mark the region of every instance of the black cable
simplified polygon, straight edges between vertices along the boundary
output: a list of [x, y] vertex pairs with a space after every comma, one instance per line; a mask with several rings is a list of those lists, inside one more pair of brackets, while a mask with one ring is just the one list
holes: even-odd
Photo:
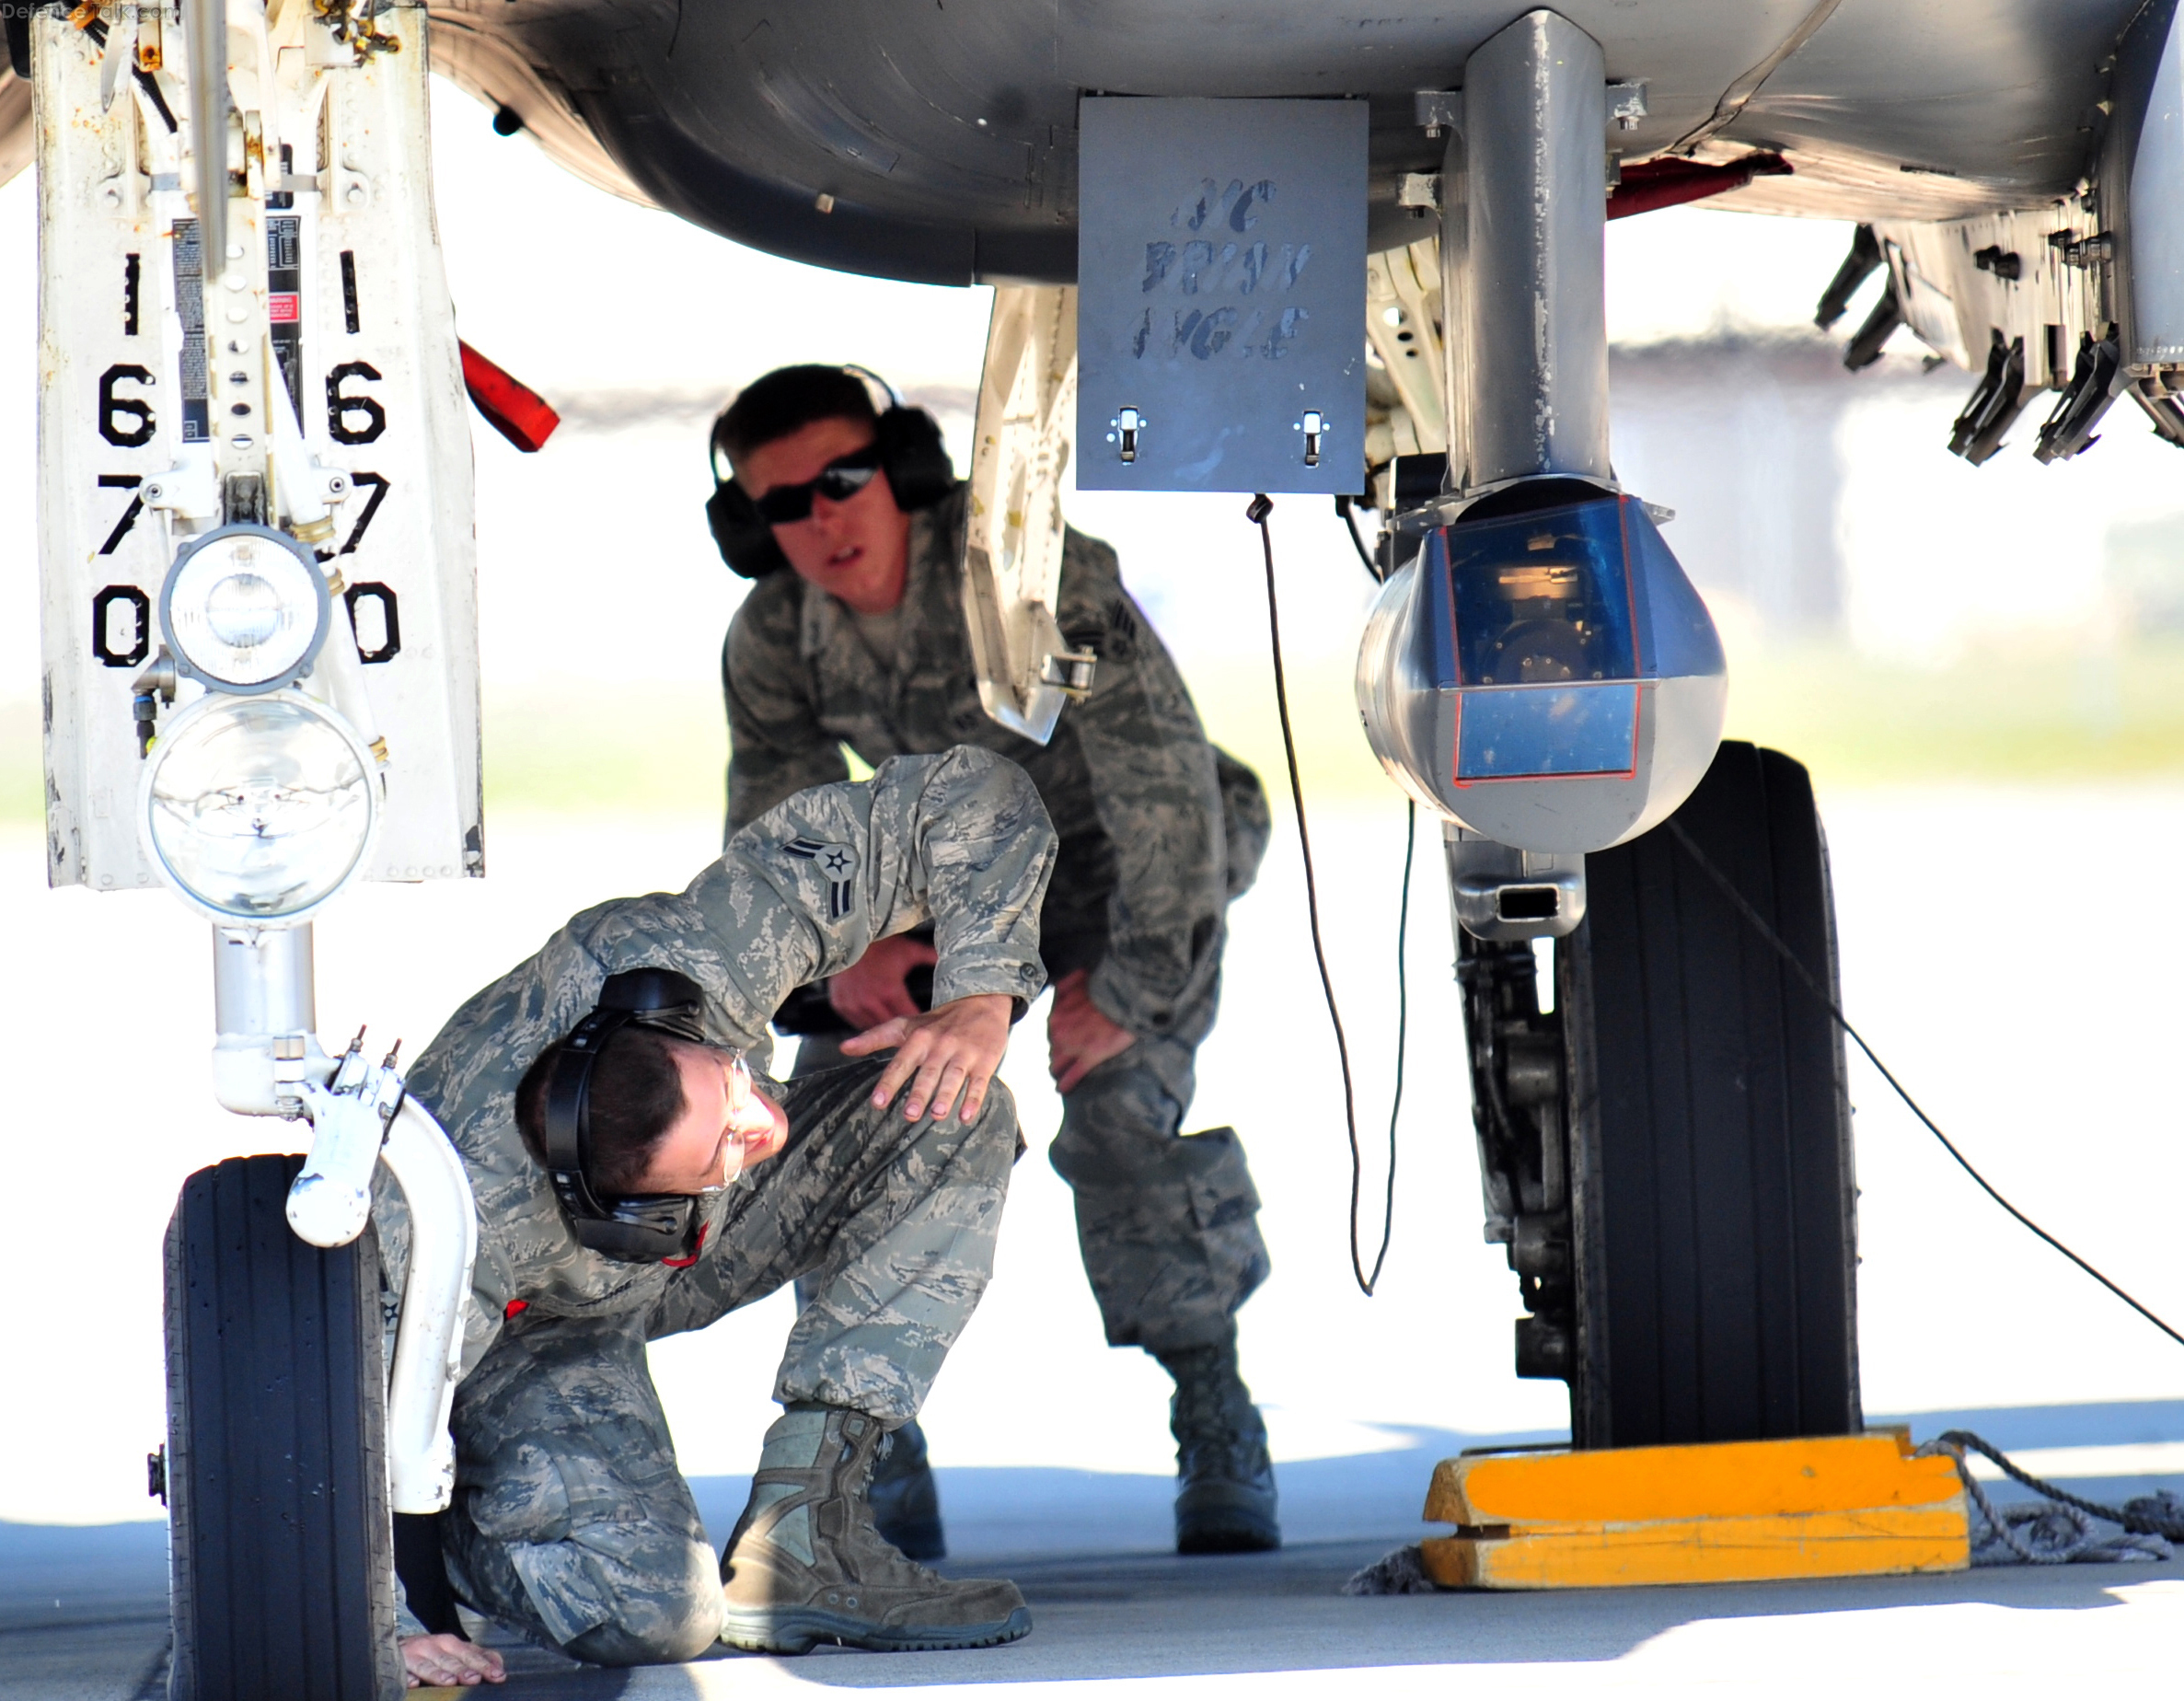
[[1680, 823], [1671, 818], [1664, 825], [1704, 874], [1724, 893], [1743, 918], [1781, 956], [1927, 1130], [1932, 1133], [1959, 1167], [2006, 1213], [2181, 1346], [2184, 1336], [2011, 1203], [1969, 1161], [1884, 1065], [1820, 983], [1730, 880], [1701, 850]]
[[1346, 1043], [1323, 943], [1314, 873], [1287, 695], [1278, 622], [1278, 606], [1268, 519], [1274, 504], [1265, 493], [1257, 493], [1247, 507], [1246, 518], [1260, 529], [1263, 544], [1277, 701], [1307, 885], [1308, 913], [1315, 959], [1340, 1058], [1351, 1166], [1349, 1225], [1350, 1256], [1355, 1280], [1367, 1298], [1372, 1295], [1390, 1244], [1394, 1191], [1393, 1163], [1390, 1163], [1382, 1243], [1370, 1277], [1364, 1270], [1357, 1227], [1362, 1184], [1361, 1151], [1357, 1124], [1354, 1084]]
[[1383, 582], [1386, 576], [1380, 569], [1357, 526], [1351, 498], [1338, 495], [1335, 500], [1337, 513], [1343, 519], [1353, 545], [1365, 570], [1377, 582]]
[[1393, 1091], [1389, 1123], [1388, 1211], [1384, 1220], [1381, 1251], [1372, 1272], [1375, 1284], [1392, 1240], [1392, 1212], [1398, 1144], [1397, 1129], [1404, 1091], [1407, 1045], [1407, 981], [1406, 964], [1407, 921], [1416, 842], [1416, 800], [1406, 799], [1406, 839], [1396, 944], [1396, 974], [1398, 992], [1398, 1027]]

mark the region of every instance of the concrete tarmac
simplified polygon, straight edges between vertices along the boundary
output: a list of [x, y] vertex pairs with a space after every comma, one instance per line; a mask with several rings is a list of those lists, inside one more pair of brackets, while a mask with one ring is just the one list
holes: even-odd
[[[617, 1672], [582, 1666], [474, 1624], [510, 1663], [504, 1701], [760, 1697], [826, 1688], [933, 1695], [962, 1692], [1214, 1698], [1460, 1694], [1487, 1684], [1496, 1696], [1753, 1695], [1939, 1692], [1970, 1684], [1984, 1697], [2172, 1679], [2184, 1641], [2184, 1562], [1995, 1568], [1954, 1576], [1551, 1594], [1453, 1593], [1363, 1600], [1339, 1593], [1347, 1576], [1426, 1531], [1415, 1518], [1432, 1461], [1490, 1438], [1420, 1429], [1404, 1448], [1282, 1466], [1288, 1546], [1278, 1555], [1182, 1560], [1167, 1551], [1169, 1482], [1156, 1476], [1052, 1469], [943, 1468], [939, 1475], [958, 1575], [1007, 1574], [1023, 1587], [1036, 1623], [1029, 1638], [1005, 1649], [883, 1656], [829, 1650], [790, 1660], [722, 1653], [689, 1666]], [[144, 1522], [75, 1529], [0, 1524], [0, 1698], [27, 1701], [153, 1701], [166, 1693], [165, 1527]], [[1916, 1415], [1913, 1433], [1972, 1427], [2005, 1445], [2091, 1457], [2174, 1429], [2184, 1404], [2136, 1402]], [[724, 1532], [745, 1498], [745, 1479], [715, 1475], [693, 1480], [709, 1527]], [[2107, 1475], [2072, 1479], [2076, 1491], [2114, 1503], [2184, 1478]]]

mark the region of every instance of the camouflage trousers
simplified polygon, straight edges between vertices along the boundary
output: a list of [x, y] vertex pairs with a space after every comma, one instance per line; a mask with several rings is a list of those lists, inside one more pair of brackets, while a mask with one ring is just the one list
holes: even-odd
[[717, 1561], [676, 1457], [645, 1358], [646, 1340], [699, 1328], [802, 1276], [815, 1289], [792, 1330], [775, 1386], [776, 1399], [854, 1407], [894, 1426], [913, 1417], [986, 1286], [1017, 1136], [1013, 1103], [998, 1082], [977, 1122], [917, 1122], [870, 1106], [876, 1061], [789, 1083], [779, 1094], [792, 1125], [788, 1146], [737, 1184], [719, 1242], [646, 1313], [516, 1318], [457, 1391], [452, 1422], [458, 1451], [455, 1507], [444, 1522], [444, 1547], [456, 1593], [477, 1611], [584, 1660], [616, 1666], [688, 1660], [714, 1641], [722, 1607]]
[[1235, 1312], [1269, 1274], [1270, 1260], [1255, 1220], [1260, 1203], [1237, 1132], [1226, 1127], [1184, 1135], [1179, 1128], [1195, 1092], [1195, 1047], [1176, 1039], [1141, 1037], [1125, 1052], [1092, 1071], [1064, 1098], [1062, 1122], [1048, 1160], [1073, 1190], [1080, 1254], [1109, 1344], [1161, 1352], [1218, 1344], [1231, 1337]]
[[[1122, 1054], [1090, 1072], [1063, 1100], [1063, 1119], [1048, 1160], [1073, 1189], [1080, 1254], [1110, 1346], [1169, 1351], [1222, 1343], [1232, 1332], [1234, 1313], [1270, 1273], [1270, 1260], [1255, 1219], [1260, 1205], [1241, 1140], [1231, 1127], [1183, 1135], [1180, 1127], [1195, 1093], [1195, 1044], [1180, 1038], [1140, 1038]], [[814, 1035], [803, 1040], [794, 1070], [798, 1079], [839, 1065], [838, 1039]], [[1207, 1023], [1177, 1021], [1187, 1032], [1203, 1032]]]

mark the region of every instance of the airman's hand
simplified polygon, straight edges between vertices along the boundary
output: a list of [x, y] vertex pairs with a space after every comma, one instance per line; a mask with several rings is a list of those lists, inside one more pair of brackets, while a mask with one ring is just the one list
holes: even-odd
[[504, 1683], [506, 1674], [501, 1656], [451, 1633], [404, 1637], [399, 1646], [409, 1687], [435, 1686], [469, 1686], [483, 1683]]
[[1048, 1024], [1050, 1070], [1059, 1093], [1068, 1094], [1092, 1070], [1129, 1048], [1136, 1036], [1104, 1014], [1090, 998], [1088, 971], [1077, 968], [1055, 981]]
[[931, 943], [903, 933], [874, 942], [853, 966], [827, 979], [827, 993], [830, 1003], [843, 1019], [862, 1031], [899, 1017], [912, 1017], [922, 1013], [905, 986], [907, 974], [917, 966], [937, 965], [937, 952]]
[[911, 1082], [903, 1110], [911, 1121], [927, 1113], [936, 1121], [946, 1117], [961, 1094], [963, 1122], [975, 1121], [983, 1106], [989, 1083], [1006, 1051], [1013, 1001], [1006, 994], [971, 995], [936, 1007], [929, 1013], [895, 1017], [842, 1043], [844, 1056], [861, 1057], [893, 1047], [897, 1049], [876, 1086], [872, 1103], [884, 1109], [906, 1082]]

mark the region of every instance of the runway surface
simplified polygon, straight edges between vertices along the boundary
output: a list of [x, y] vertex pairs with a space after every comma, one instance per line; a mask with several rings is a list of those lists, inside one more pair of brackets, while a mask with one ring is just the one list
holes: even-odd
[[[1273, 1432], [1290, 1548], [1274, 1558], [1183, 1562], [1168, 1555], [1166, 1379], [1144, 1354], [1106, 1350], [1077, 1263], [1069, 1193], [1035, 1151], [1016, 1171], [995, 1282], [926, 1409], [959, 1568], [1020, 1580], [1037, 1626], [1019, 1647], [959, 1655], [725, 1659], [670, 1672], [588, 1672], [524, 1649], [507, 1697], [761, 1695], [788, 1689], [1112, 1683], [1213, 1695], [1456, 1694], [1474, 1680], [1503, 1695], [1959, 1689], [1985, 1696], [2168, 1677], [2184, 1641], [2184, 1571], [2175, 1566], [2075, 1567], [1924, 1580], [1552, 1596], [1346, 1600], [1335, 1592], [1350, 1571], [1425, 1532], [1416, 1521], [1431, 1462], [1471, 1443], [1554, 1430], [1566, 1410], [1558, 1387], [1511, 1376], [1508, 1329], [1518, 1302], [1500, 1248], [1483, 1244], [1444, 922], [1424, 887], [1411, 934], [1411, 1050], [1394, 1247], [1378, 1298], [1363, 1301], [1348, 1283], [1342, 1115], [1305, 939], [1292, 845], [1239, 908], [1223, 1029], [1207, 1051], [1192, 1127], [1234, 1122], [1250, 1140], [1277, 1274], [1242, 1314], [1245, 1367]], [[282, 1133], [209, 1111], [202, 1087], [209, 987], [187, 972], [122, 1053], [70, 1012], [103, 1009], [117, 962], [194, 963], [202, 929], [160, 894], [107, 900], [36, 889], [36, 839], [0, 835], [0, 919], [42, 974], [0, 991], [26, 1053], [45, 1060], [18, 1082], [17, 1118], [17, 1189], [0, 1207], [0, 1275], [21, 1295], [6, 1334], [17, 1398], [1, 1403], [0, 1687], [8, 1701], [145, 1701], [165, 1692], [165, 1528], [144, 1522], [143, 1455], [161, 1436], [158, 1234], [182, 1174]], [[1848, 1007], [1996, 1182], [2165, 1314], [2184, 1310], [2160, 1208], [2184, 1183], [2172, 1098], [2158, 1070], [2086, 1069], [2083, 1032], [2022, 916], [2045, 853], [2025, 826], [2054, 799], [2001, 792], [1850, 794], [1830, 804]], [[1862, 1066], [1854, 1066], [1860, 1185], [1860, 1346], [1869, 1412], [1910, 1412], [1919, 1436], [1966, 1426], [2102, 1498], [2184, 1483], [2184, 1412], [2174, 1347], [1993, 1210]], [[673, 883], [705, 858], [715, 827], [700, 816], [630, 829], [516, 819], [500, 828], [494, 891], [365, 889], [320, 939], [321, 1016], [341, 1033], [365, 1017], [414, 1039], [584, 900]], [[782, 1295], [651, 1353], [681, 1457], [717, 1532], [734, 1518], [762, 1428], [790, 1303]], [[1366, 1085], [1367, 1200], [1377, 1198], [1392, 1020], [1390, 956], [1401, 846], [1383, 808], [1314, 817], [1335, 967]], [[2116, 1056], [2159, 1057], [2172, 1038], [2184, 910], [2072, 941], [2069, 983]], [[2119, 855], [2157, 858], [2184, 838], [2184, 792], [2074, 793], [2078, 827]], [[84, 1081], [111, 1078], [156, 1113], [100, 1118], [96, 1138], [111, 1174], [93, 1256], [75, 1216], [49, 1208], [83, 1186]], [[1008, 1070], [1029, 1130], [1055, 1126], [1034, 1015]], [[1904, 867], [1948, 870], [1953, 901], [1940, 908]]]
[[[765, 1696], [831, 1687], [872, 1692], [1014, 1691], [1220, 1697], [1450, 1695], [1489, 1684], [1495, 1695], [1843, 1693], [1849, 1684], [2012, 1695], [2171, 1679], [2184, 1636], [2184, 1563], [1991, 1568], [1948, 1577], [1550, 1594], [1346, 1598], [1338, 1591], [1350, 1573], [1427, 1530], [1415, 1521], [1431, 1463], [1466, 1445], [1517, 1439], [1412, 1429], [1400, 1448], [1286, 1464], [1281, 1473], [1289, 1545], [1277, 1556], [1183, 1560], [1167, 1552], [1169, 1482], [1154, 1475], [1041, 1468], [942, 1468], [941, 1485], [959, 1575], [1005, 1573], [1024, 1588], [1036, 1628], [1018, 1646], [955, 1654], [867, 1655], [833, 1650], [789, 1660], [726, 1654], [688, 1666], [619, 1672], [581, 1666], [478, 1626], [509, 1660], [505, 1701]], [[144, 1701], [165, 1695], [165, 1526], [140, 1522], [84, 1528], [0, 1524], [0, 1696], [25, 1701]], [[2107, 1471], [2139, 1462], [2168, 1466], [2184, 1429], [2184, 1402], [2153, 1401], [1911, 1414], [1915, 1435], [1968, 1426], [2014, 1451]], [[2075, 1490], [2108, 1501], [2184, 1483], [2184, 1474], [2074, 1476]], [[724, 1532], [743, 1502], [745, 1479], [712, 1475], [693, 1480], [710, 1528]]]

